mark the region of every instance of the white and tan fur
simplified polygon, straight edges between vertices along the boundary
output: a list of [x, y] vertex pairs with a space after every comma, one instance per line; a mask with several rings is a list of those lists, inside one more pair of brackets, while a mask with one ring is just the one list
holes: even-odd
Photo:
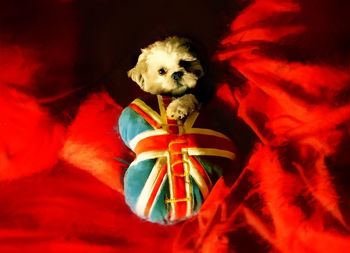
[[196, 56], [190, 52], [187, 39], [176, 37], [169, 37], [162, 41], [158, 41], [142, 49], [137, 63], [135, 67], [128, 71], [128, 76], [140, 86], [140, 88], [146, 92], [157, 95], [170, 95], [177, 98], [169, 104], [167, 111], [167, 116], [174, 119], [183, 119], [193, 111], [197, 109], [199, 104], [196, 98], [193, 94], [187, 94], [187, 91], [195, 87], [199, 78], [201, 78], [204, 74], [202, 66]]

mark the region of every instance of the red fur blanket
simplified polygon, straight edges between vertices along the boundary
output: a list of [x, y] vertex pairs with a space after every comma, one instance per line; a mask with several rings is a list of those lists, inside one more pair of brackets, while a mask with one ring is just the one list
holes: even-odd
[[[349, 156], [347, 152], [350, 142], [350, 83], [348, 38], [344, 34], [348, 28], [345, 10], [349, 5], [337, 1], [255, 0], [235, 17], [216, 55], [217, 60], [227, 63], [227, 69], [242, 78], [240, 85], [230, 81], [220, 84], [216, 95], [235, 117], [242, 119], [256, 136], [254, 146], [243, 161], [242, 172], [237, 176], [228, 175], [217, 183], [197, 217], [173, 226], [162, 226], [141, 221], [125, 205], [122, 194], [122, 176], [132, 156], [113, 129], [122, 108], [105, 92], [90, 92], [85, 100], [75, 96], [79, 89], [48, 99], [38, 98], [38, 91], [50, 94], [63, 88], [50, 86], [54, 79], [63, 85], [72, 82], [57, 66], [74, 58], [70, 44], [63, 39], [57, 43], [53, 32], [45, 41], [51, 44], [50, 58], [43, 58], [46, 47], [33, 48], [25, 35], [14, 44], [13, 37], [2, 36], [0, 48], [0, 252], [224, 252], [350, 252], [349, 224], [350, 220]], [[53, 7], [64, 10], [59, 18], [68, 22], [71, 15], [65, 6], [71, 1], [56, 1]], [[77, 32], [74, 27], [68, 26], [67, 37], [74, 36]], [[17, 34], [4, 26], [4, 34]], [[65, 48], [65, 55], [60, 51], [60, 47]], [[47, 105], [56, 100], [53, 107]]]

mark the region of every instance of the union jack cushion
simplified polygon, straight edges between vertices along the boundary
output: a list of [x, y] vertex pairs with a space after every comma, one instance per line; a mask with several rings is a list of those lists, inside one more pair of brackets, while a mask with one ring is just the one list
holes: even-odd
[[142, 218], [154, 222], [164, 224], [171, 224], [188, 218], [197, 213], [221, 173], [220, 163], [214, 163], [215, 159], [224, 160], [233, 160], [235, 156], [233, 144], [230, 139], [221, 133], [210, 129], [195, 127], [199, 112], [193, 112], [184, 120], [173, 120], [166, 117], [166, 106], [170, 103], [172, 98], [158, 95], [154, 105], [139, 99], [134, 100], [128, 107], [124, 109], [119, 119], [119, 132], [126, 145], [135, 153], [136, 157], [127, 170], [124, 179], [124, 190], [126, 202], [135, 213]]

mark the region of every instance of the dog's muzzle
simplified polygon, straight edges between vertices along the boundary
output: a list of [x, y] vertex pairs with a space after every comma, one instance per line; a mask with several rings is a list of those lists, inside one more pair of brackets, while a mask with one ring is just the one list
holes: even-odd
[[182, 77], [184, 74], [184, 72], [182, 71], [176, 71], [178, 72], [174, 72], [172, 75], [172, 79], [174, 79], [176, 81], [180, 81]]

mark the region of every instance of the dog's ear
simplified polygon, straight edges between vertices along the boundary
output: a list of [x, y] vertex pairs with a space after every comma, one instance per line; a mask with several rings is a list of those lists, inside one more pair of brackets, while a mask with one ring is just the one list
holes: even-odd
[[200, 60], [196, 60], [192, 62], [191, 63], [191, 64], [189, 68], [189, 70], [190, 72], [195, 74], [198, 78], [200, 78], [204, 76], [204, 71], [202, 66], [200, 62], [198, 61]]
[[144, 87], [144, 79], [142, 75], [139, 71], [139, 70], [136, 65], [135, 67], [131, 69], [126, 73], [128, 73], [128, 77], [129, 77], [141, 87], [142, 90]]
[[129, 70], [127, 74], [128, 74], [128, 78], [129, 77], [140, 86], [141, 89], [144, 89], [145, 82], [144, 77], [143, 75], [145, 74], [147, 70], [147, 66], [145, 52], [146, 51], [142, 50], [142, 54], [139, 56], [138, 61], [135, 67]]

